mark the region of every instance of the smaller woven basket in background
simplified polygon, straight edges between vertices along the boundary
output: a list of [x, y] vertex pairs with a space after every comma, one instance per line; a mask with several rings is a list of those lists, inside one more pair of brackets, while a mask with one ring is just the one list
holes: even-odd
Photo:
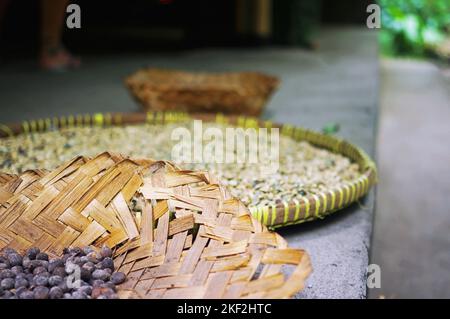
[[125, 82], [131, 93], [143, 107], [145, 111], [173, 111], [198, 112], [221, 112], [225, 114], [239, 114], [253, 116], [259, 116], [263, 111], [267, 100], [278, 86], [279, 78], [256, 72], [212, 73], [197, 73], [156, 69], [149, 68], [140, 70], [126, 78]]

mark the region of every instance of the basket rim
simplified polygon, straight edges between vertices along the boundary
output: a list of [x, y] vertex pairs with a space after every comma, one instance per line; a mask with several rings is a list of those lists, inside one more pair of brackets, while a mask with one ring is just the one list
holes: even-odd
[[376, 165], [367, 153], [359, 147], [341, 138], [320, 133], [316, 131], [288, 124], [282, 124], [249, 116], [228, 115], [209, 113], [195, 113], [155, 111], [151, 112], [126, 112], [81, 114], [25, 121], [21, 123], [0, 124], [0, 139], [30, 133], [38, 133], [72, 127], [95, 126], [105, 127], [110, 126], [129, 125], [146, 123], [151, 124], [165, 124], [195, 119], [250, 128], [262, 127], [269, 128], [279, 128], [282, 134], [300, 141], [304, 140], [316, 146], [345, 156], [358, 163], [361, 175], [358, 179], [346, 183], [341, 187], [337, 187], [315, 194], [292, 199], [288, 201], [279, 201], [269, 205], [255, 206], [249, 205], [249, 209], [253, 216], [271, 229], [292, 225], [323, 218], [357, 201], [368, 193], [371, 187], [377, 183], [377, 172]]

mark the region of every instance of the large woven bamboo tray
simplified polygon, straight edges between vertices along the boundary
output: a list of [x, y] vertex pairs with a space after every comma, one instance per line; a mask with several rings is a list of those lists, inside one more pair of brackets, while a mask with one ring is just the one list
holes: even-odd
[[93, 158], [77, 157], [51, 171], [39, 170], [29, 170], [20, 175], [0, 174], [0, 250], [8, 246], [22, 252], [30, 247], [37, 247], [51, 255], [61, 256], [65, 247], [101, 246], [106, 245], [114, 248], [114, 261], [116, 268], [128, 275], [127, 281], [119, 287], [118, 295], [122, 298], [284, 298], [292, 296], [303, 288], [305, 279], [311, 271], [308, 254], [302, 250], [289, 248], [285, 240], [276, 233], [271, 232], [251, 215], [246, 207], [238, 200], [231, 197], [215, 178], [206, 172], [184, 171], [167, 162], [162, 161], [129, 159], [117, 154], [105, 152]]
[[333, 136], [325, 135], [309, 130], [289, 125], [282, 125], [266, 121], [261, 121], [252, 117], [241, 117], [206, 114], [194, 114], [163, 112], [149, 112], [147, 113], [128, 113], [100, 114], [65, 117], [24, 122], [20, 124], [0, 126], [0, 136], [11, 136], [24, 133], [35, 133], [67, 127], [82, 126], [96, 126], [129, 125], [142, 123], [159, 124], [181, 122], [191, 119], [199, 119], [212, 122], [227, 123], [232, 126], [251, 127], [276, 127], [280, 129], [281, 133], [298, 141], [307, 141], [313, 145], [341, 154], [358, 164], [361, 174], [359, 178], [350, 181], [342, 186], [331, 189], [315, 194], [284, 201], [274, 199], [273, 204], [261, 206], [248, 206], [252, 215], [270, 228], [274, 228], [321, 219], [357, 201], [367, 193], [372, 185], [376, 184], [376, 166], [365, 152], [358, 147], [346, 141]]
[[156, 69], [149, 68], [138, 71], [126, 78], [125, 83], [134, 98], [141, 104], [145, 111], [174, 111], [197, 112], [221, 112], [227, 114], [239, 114], [251, 116], [258, 116], [263, 112], [265, 104], [279, 83], [278, 78], [257, 72], [213, 73], [201, 73]]

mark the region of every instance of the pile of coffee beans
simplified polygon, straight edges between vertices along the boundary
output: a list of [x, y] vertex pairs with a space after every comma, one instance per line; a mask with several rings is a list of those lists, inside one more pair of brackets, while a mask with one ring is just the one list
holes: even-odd
[[0, 253], [0, 299], [118, 299], [116, 286], [126, 281], [126, 275], [121, 272], [115, 272], [111, 249], [105, 246], [99, 251], [95, 251], [90, 247], [65, 249], [62, 258], [50, 259], [48, 255], [37, 248], [29, 248], [23, 256], [13, 249], [7, 248]]

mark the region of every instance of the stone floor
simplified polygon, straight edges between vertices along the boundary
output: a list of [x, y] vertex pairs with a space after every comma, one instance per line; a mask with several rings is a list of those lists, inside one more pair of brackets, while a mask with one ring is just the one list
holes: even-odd
[[383, 296], [387, 298], [450, 298], [450, 292], [450, 166], [450, 150], [449, 146], [450, 130], [450, 74], [428, 62], [417, 61], [383, 60], [381, 64], [380, 121], [377, 148], [380, 177], [377, 194], [377, 209], [372, 246], [371, 262], [381, 265], [381, 289], [372, 289], [368, 295], [372, 298]]

